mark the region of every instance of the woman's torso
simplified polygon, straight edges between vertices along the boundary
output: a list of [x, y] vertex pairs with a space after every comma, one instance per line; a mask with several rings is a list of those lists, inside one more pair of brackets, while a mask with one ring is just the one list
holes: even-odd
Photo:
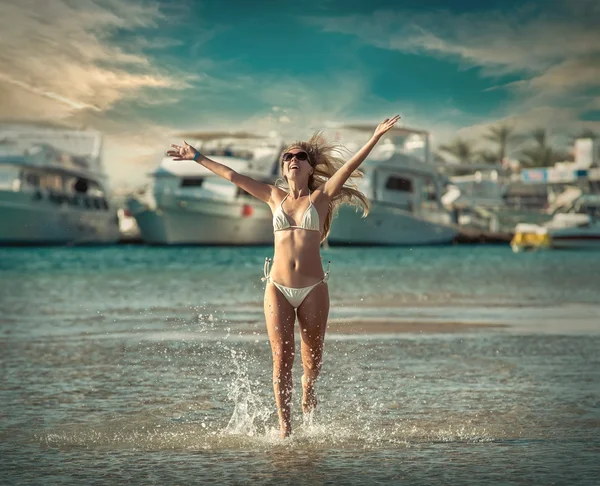
[[[284, 216], [291, 226], [301, 226], [312, 203], [318, 217], [319, 231], [301, 228], [287, 228], [274, 232], [274, 255], [270, 276], [276, 282], [289, 287], [303, 287], [311, 285], [323, 278], [324, 273], [321, 261], [320, 250], [321, 237], [324, 222], [328, 208], [324, 207], [324, 198], [320, 197], [320, 192], [314, 192], [308, 197], [303, 197], [292, 203], [288, 198], [284, 201], [286, 193], [281, 191], [279, 200], [274, 202], [274, 207], [271, 208], [274, 214], [282, 207]], [[283, 200], [285, 205], [280, 205]], [[316, 215], [314, 210], [311, 215]]]

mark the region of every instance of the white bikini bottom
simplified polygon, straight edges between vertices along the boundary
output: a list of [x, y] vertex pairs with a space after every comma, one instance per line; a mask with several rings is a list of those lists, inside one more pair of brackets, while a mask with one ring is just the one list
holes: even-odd
[[272, 280], [269, 275], [269, 269], [273, 259], [266, 258], [264, 268], [264, 277], [260, 280], [272, 283], [284, 296], [292, 306], [296, 310], [312, 290], [321, 283], [326, 283], [328, 280], [330, 269], [330, 261], [328, 264], [328, 268], [324, 275], [323, 279], [310, 286], [301, 288], [293, 288], [284, 286]]

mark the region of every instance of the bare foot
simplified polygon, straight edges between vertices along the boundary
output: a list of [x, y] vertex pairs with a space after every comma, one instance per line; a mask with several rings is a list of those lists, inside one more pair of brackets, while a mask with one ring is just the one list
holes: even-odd
[[303, 389], [302, 408], [304, 414], [310, 414], [316, 409], [317, 405], [317, 401], [316, 394], [314, 388], [314, 382], [308, 379], [303, 375], [301, 380]]
[[292, 432], [291, 420], [289, 416], [289, 409], [287, 414], [284, 414], [280, 409], [278, 412], [279, 417], [280, 431], [280, 438], [284, 439], [290, 436]]

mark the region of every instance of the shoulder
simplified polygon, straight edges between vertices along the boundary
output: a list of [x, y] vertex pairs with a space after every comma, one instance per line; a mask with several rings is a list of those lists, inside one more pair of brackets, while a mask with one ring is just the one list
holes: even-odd
[[270, 205], [272, 210], [274, 210], [282, 201], [285, 196], [286, 196], [287, 192], [275, 185], [270, 184], [271, 192], [271, 196]]
[[287, 192], [283, 189], [275, 185], [272, 185], [272, 190], [271, 188], [273, 200], [278, 203], [287, 195]]
[[326, 205], [328, 206], [331, 201], [331, 196], [324, 191], [324, 186], [320, 186], [312, 192], [311, 197], [313, 204], [318, 205]]
[[321, 185], [313, 191], [312, 190], [311, 196], [313, 200], [328, 198], [329, 198], [329, 195], [325, 192], [324, 187], [324, 185]]

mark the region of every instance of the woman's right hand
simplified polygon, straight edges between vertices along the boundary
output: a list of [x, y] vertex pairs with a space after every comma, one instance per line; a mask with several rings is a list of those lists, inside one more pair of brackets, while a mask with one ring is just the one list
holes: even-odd
[[167, 156], [174, 157], [174, 160], [193, 160], [197, 152], [197, 150], [185, 141], [183, 146], [172, 144], [170, 145], [173, 149], [166, 152]]

